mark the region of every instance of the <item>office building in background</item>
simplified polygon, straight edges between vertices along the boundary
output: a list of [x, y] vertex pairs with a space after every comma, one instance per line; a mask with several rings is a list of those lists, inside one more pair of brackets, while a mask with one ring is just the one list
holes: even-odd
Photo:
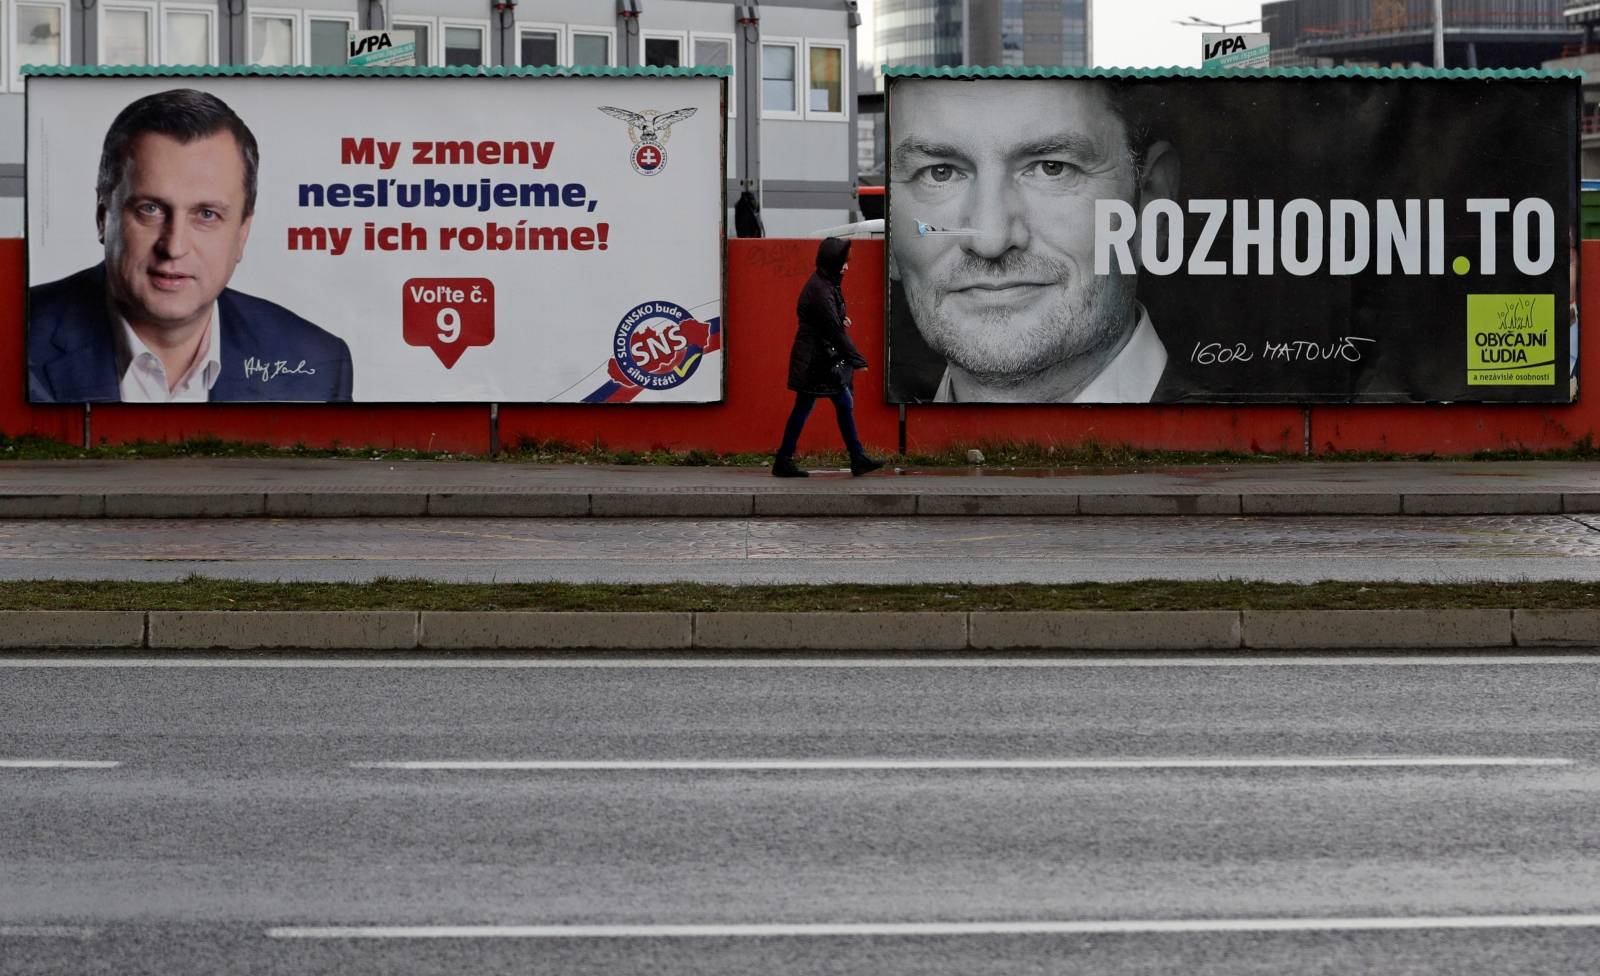
[[981, 65], [1008, 66], [1086, 66], [1092, 64], [1092, 0], [880, 0], [876, 9], [876, 39], [879, 63], [895, 66], [934, 66]]

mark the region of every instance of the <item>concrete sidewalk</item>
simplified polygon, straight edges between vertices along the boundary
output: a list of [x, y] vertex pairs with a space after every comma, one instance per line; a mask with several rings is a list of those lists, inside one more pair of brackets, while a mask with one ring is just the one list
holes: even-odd
[[853, 479], [845, 471], [816, 471], [810, 479], [774, 480], [765, 468], [551, 465], [481, 462], [267, 459], [0, 462], [0, 518], [419, 517], [807, 517], [1168, 515], [1514, 515], [1600, 512], [1600, 465], [1580, 462], [1481, 462], [1265, 463], [1230, 466], [1013, 470], [985, 468], [907, 469]]

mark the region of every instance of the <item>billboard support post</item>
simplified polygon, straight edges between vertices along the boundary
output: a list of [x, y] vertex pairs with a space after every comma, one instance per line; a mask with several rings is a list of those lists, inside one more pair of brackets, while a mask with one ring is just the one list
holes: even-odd
[[1432, 0], [1434, 68], [1445, 68], [1443, 0]]

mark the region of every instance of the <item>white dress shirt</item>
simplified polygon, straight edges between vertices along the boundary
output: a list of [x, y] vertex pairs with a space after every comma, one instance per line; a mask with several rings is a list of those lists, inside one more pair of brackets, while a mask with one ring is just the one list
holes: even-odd
[[207, 402], [210, 392], [221, 372], [219, 310], [213, 301], [208, 329], [203, 335], [195, 359], [177, 383], [169, 389], [168, 375], [161, 359], [146, 346], [123, 317], [116, 314], [121, 401], [127, 403]]
[[[1167, 353], [1142, 303], [1139, 308], [1139, 321], [1133, 334], [1106, 368], [1074, 397], [1060, 402], [1087, 403], [1147, 403], [1151, 401], [1166, 368]], [[947, 367], [932, 402], [957, 402], [954, 394], [951, 370]]]

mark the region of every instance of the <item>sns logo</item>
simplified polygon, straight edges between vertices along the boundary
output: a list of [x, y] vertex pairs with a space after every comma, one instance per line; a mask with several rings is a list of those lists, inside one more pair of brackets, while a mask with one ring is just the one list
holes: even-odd
[[599, 106], [601, 112], [627, 123], [629, 137], [633, 144], [631, 162], [634, 169], [642, 175], [655, 175], [665, 168], [667, 157], [665, 146], [670, 137], [671, 126], [694, 115], [698, 110], [692, 107], [682, 108], [668, 112], [659, 112], [649, 109], [638, 112], [610, 106]]
[[687, 309], [672, 302], [650, 301], [634, 307], [620, 322], [614, 337], [613, 352], [614, 369], [634, 385], [647, 390], [666, 390], [686, 382], [694, 373], [702, 361], [710, 335], [710, 326], [693, 319]]

